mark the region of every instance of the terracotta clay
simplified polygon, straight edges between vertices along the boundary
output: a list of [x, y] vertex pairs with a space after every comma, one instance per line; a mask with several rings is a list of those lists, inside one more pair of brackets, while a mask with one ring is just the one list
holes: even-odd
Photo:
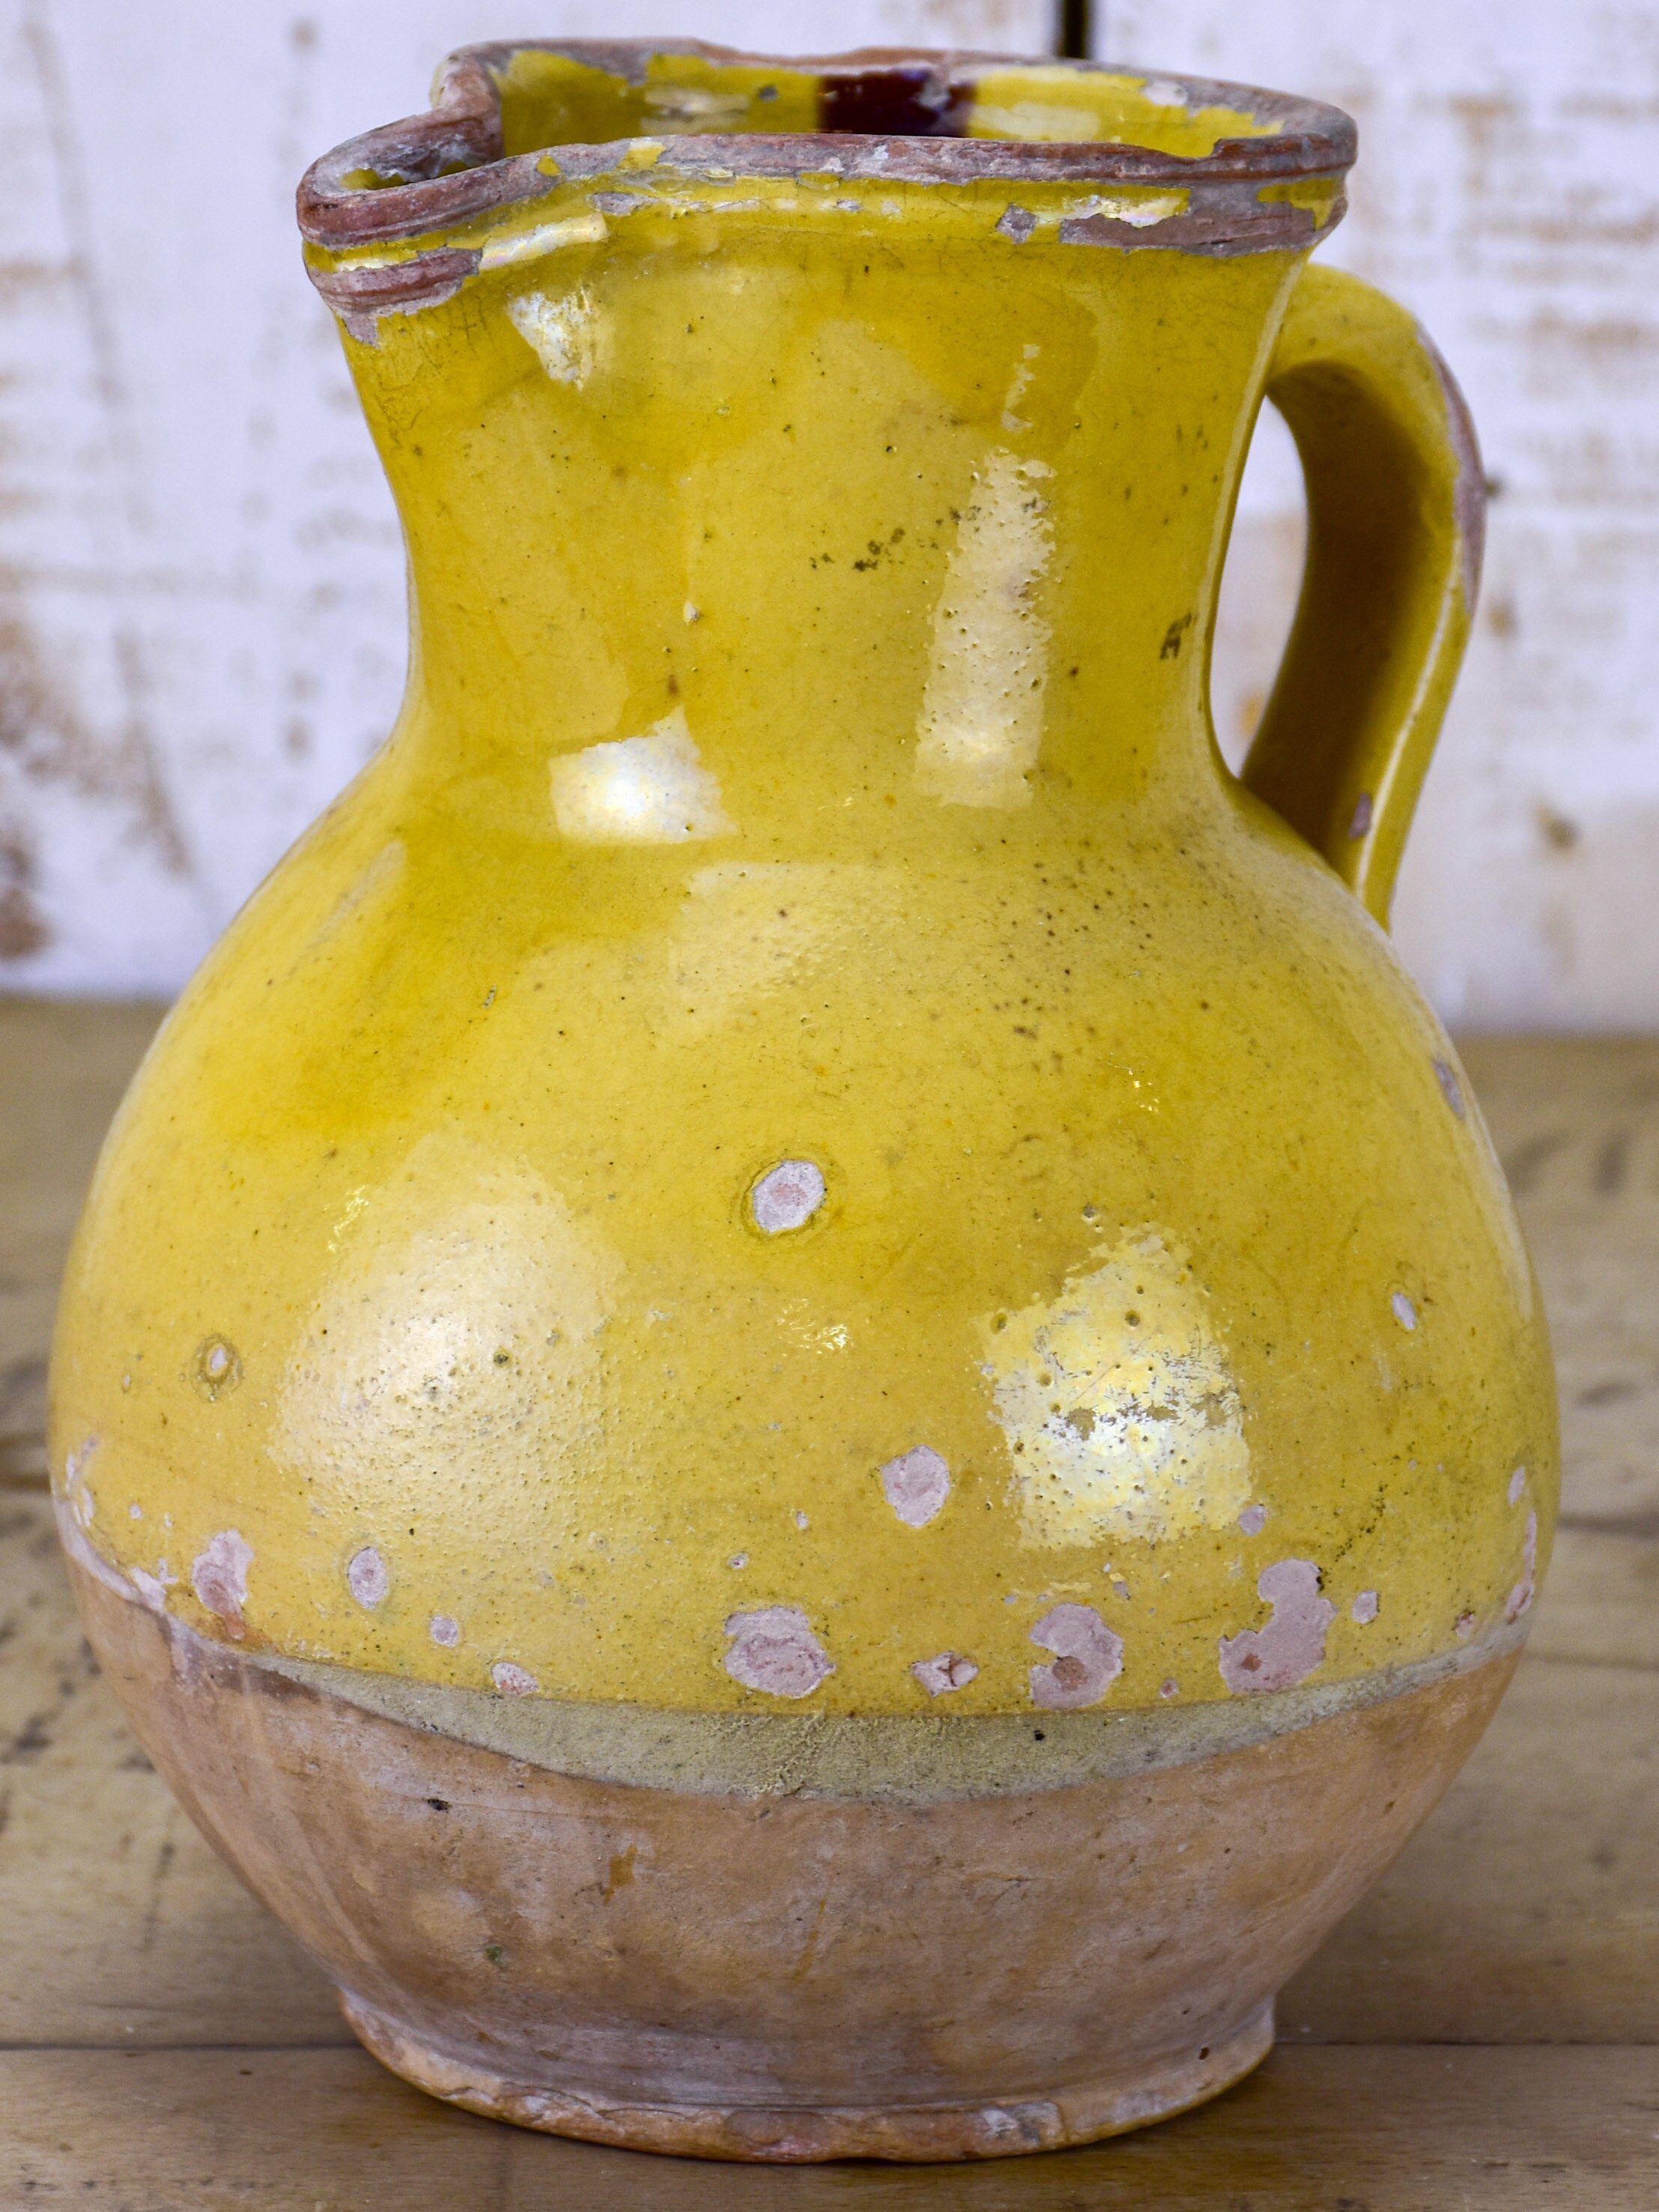
[[716, 2157], [947, 2159], [1053, 2148], [1124, 2130], [1201, 2101], [1256, 2064], [1273, 2041], [1273, 1994], [1399, 1850], [1466, 1758], [1514, 1668], [1514, 1652], [1279, 1731], [1244, 1748], [1059, 1785], [855, 1799], [800, 1789], [694, 1789], [581, 1778], [392, 1718], [158, 1615], [82, 1566], [76, 1586], [103, 1664], [161, 1772], [206, 1834], [336, 1978], [351, 2025], [386, 2064], [448, 2100], [520, 2124], [629, 2146]]
[[[1267, 2047], [1273, 1991], [1433, 1803], [1502, 1689], [1547, 1559], [1558, 1469], [1549, 1349], [1527, 1257], [1475, 1101], [1384, 933], [1391, 884], [1474, 610], [1482, 522], [1480, 457], [1454, 381], [1407, 313], [1307, 256], [1340, 216], [1352, 125], [1309, 101], [1104, 66], [905, 53], [784, 63], [687, 44], [520, 44], [453, 58], [432, 113], [338, 149], [307, 178], [301, 223], [404, 518], [411, 566], [411, 678], [392, 740], [242, 913], [166, 1024], [112, 1132], [68, 1269], [52, 1373], [54, 1486], [94, 1642], [144, 1740], [207, 1831], [325, 1963], [370, 2048], [437, 2093], [532, 2125], [709, 2155], [984, 2156], [1105, 2134], [1211, 2095]], [[1296, 433], [1309, 479], [1311, 554], [1295, 632], [1243, 778], [1223, 767], [1207, 719], [1206, 659], [1233, 498], [1264, 395]]]

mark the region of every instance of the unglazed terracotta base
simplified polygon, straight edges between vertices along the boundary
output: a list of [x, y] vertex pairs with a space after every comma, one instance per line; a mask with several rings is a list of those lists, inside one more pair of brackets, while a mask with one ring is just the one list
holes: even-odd
[[796, 2106], [627, 2103], [498, 2075], [461, 2051], [418, 2039], [343, 1992], [341, 2008], [366, 2047], [392, 2071], [444, 2100], [525, 2127], [634, 2148], [708, 2158], [802, 2163], [853, 2157], [924, 2162], [995, 2157], [1085, 2143], [1168, 2118], [1215, 2096], [1259, 2064], [1273, 2044], [1273, 2002], [1263, 2002], [1231, 2033], [1200, 2050], [1057, 2087], [1049, 2095], [997, 2102]]
[[93, 1645], [149, 1753], [208, 1837], [336, 1979], [354, 2029], [385, 2063], [440, 2097], [521, 2124], [637, 2148], [751, 2160], [980, 2158], [1090, 2141], [1193, 2106], [1239, 2078], [1271, 2044], [1273, 1994], [1399, 1850], [1468, 1754], [1513, 1670], [1514, 1650], [1262, 1736], [1266, 1698], [1226, 1707], [1257, 1740], [1161, 1765], [1143, 1738], [1097, 1723], [1101, 1771], [1083, 1783], [867, 1798], [655, 1785], [565, 1773], [360, 1704], [279, 1665], [210, 1641], [136, 1601], [78, 1546], [75, 1574]]

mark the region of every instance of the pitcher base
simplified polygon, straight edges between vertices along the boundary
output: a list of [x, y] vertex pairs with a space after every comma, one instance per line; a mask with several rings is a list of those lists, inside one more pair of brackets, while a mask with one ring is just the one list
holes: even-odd
[[1258, 2066], [1273, 2044], [1273, 2003], [1261, 2007], [1229, 2036], [1190, 2054], [1161, 2057], [1138, 2073], [1064, 2085], [1048, 2096], [999, 2103], [787, 2107], [608, 2101], [600, 2092], [513, 2079], [442, 2048], [342, 1990], [339, 1999], [347, 2021], [368, 2051], [392, 2071], [441, 2100], [515, 2125], [626, 2148], [710, 2159], [795, 2164], [857, 2158], [922, 2163], [1008, 2156], [1083, 2144], [1169, 2118], [1216, 2096]]

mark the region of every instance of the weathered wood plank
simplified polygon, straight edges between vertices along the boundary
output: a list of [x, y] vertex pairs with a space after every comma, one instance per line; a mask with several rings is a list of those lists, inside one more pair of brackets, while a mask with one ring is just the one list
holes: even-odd
[[0, 1000], [0, 1482], [44, 1474], [45, 1374], [58, 1282], [82, 1198], [104, 1130], [162, 1012], [155, 1005], [66, 1004]]
[[1524, 1662], [1491, 1729], [1448, 1797], [1381, 1882], [1344, 1921], [1281, 1999], [1280, 2033], [1291, 2039], [1511, 2043], [1659, 2042], [1659, 1673], [1530, 1659]]
[[1591, 1666], [1659, 1668], [1659, 1540], [1637, 1538], [1590, 1525], [1570, 1527], [1561, 1533], [1549, 1571], [1547, 1602], [1542, 1602], [1528, 1646], [1534, 1657]]
[[1462, 1053], [1507, 1170], [1534, 1254], [1552, 1330], [1561, 1392], [1565, 1479], [1563, 1509], [1571, 1516], [1619, 1522], [1659, 1536], [1659, 1038], [1489, 1038], [1466, 1041]]
[[1079, 2151], [963, 2167], [737, 2168], [633, 2154], [514, 2131], [431, 2102], [354, 2052], [183, 2051], [0, 2053], [0, 2100], [12, 2117], [0, 2147], [0, 2203], [9, 2208], [70, 2200], [152, 2212], [823, 2212], [854, 2204], [876, 2212], [1648, 2212], [1659, 2196], [1659, 2054], [1651, 2051], [1376, 2049], [1279, 2051], [1255, 2077], [1207, 2108], [1153, 2129]]
[[[1280, 2014], [1285, 2034], [1358, 2041], [1442, 2037], [1486, 2042], [1659, 2039], [1659, 1545], [1586, 1522], [1562, 1529], [1527, 1660], [1495, 1724], [1440, 1811], [1287, 1990]], [[1554, 1249], [1541, 1238], [1543, 1265]]]
[[43, 1492], [0, 1492], [0, 2044], [196, 2043], [321, 2044], [350, 2041], [324, 1977], [201, 1839], [126, 1729], [81, 1637]]

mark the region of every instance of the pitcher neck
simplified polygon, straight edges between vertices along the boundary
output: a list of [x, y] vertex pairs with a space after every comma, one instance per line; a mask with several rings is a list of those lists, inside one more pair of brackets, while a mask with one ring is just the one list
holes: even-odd
[[1226, 526], [1272, 338], [1300, 256], [1006, 248], [995, 258], [934, 220], [849, 229], [822, 210], [785, 222], [770, 208], [708, 233], [642, 224], [501, 276], [441, 308], [382, 323], [378, 345], [353, 352], [409, 539], [417, 639], [410, 710], [425, 746], [472, 791], [491, 783], [515, 817], [565, 791], [552, 817], [565, 835], [601, 836], [629, 813], [676, 839], [786, 836], [862, 794], [989, 811], [1144, 788], [1156, 777], [1212, 776], [1203, 671]]
[[383, 340], [364, 378], [409, 537], [417, 637], [414, 698], [422, 731], [459, 775], [544, 796], [555, 759], [622, 746], [599, 766], [668, 772], [670, 811], [700, 790], [680, 834], [697, 838], [890, 788], [968, 809], [1022, 808], [1042, 788], [1103, 794], [1207, 761], [1201, 678], [1226, 524], [1270, 339], [1292, 270], [1289, 259], [1090, 255], [1021, 284], [990, 284], [969, 257], [868, 256], [822, 234], [793, 237], [786, 250], [685, 256], [648, 268], [611, 258], [561, 289], [540, 273], [444, 345], [412, 324], [421, 359]]

